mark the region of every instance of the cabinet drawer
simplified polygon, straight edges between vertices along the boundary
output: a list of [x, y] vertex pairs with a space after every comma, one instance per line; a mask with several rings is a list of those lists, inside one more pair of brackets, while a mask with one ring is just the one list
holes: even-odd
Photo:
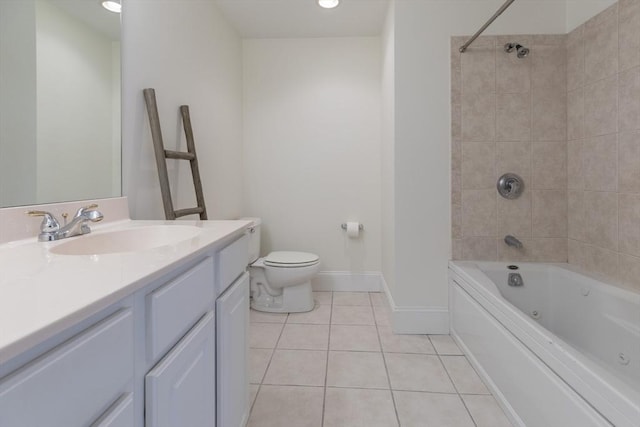
[[209, 257], [175, 279], [151, 293], [147, 297], [148, 316], [147, 323], [148, 348], [151, 360], [156, 360], [178, 341], [212, 305], [215, 298], [213, 263], [213, 259]]
[[133, 397], [133, 393], [126, 393], [115, 403], [107, 411], [101, 418], [91, 425], [91, 427], [134, 427]]
[[38, 427], [43, 426], [74, 426], [89, 425], [99, 417], [115, 399], [130, 388], [133, 375], [133, 317], [130, 308], [118, 312], [41, 357], [0, 382], [0, 426]]
[[217, 257], [218, 276], [217, 277], [217, 295], [222, 294], [229, 285], [246, 270], [248, 262], [248, 235], [243, 235], [242, 237], [224, 248], [218, 252]]

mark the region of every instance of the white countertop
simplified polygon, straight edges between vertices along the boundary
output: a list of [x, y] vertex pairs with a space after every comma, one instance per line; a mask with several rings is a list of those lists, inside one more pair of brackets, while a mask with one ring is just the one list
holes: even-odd
[[242, 233], [251, 222], [244, 221], [141, 221], [126, 220], [92, 228], [93, 232], [89, 236], [116, 230], [123, 230], [139, 227], [165, 225], [191, 225], [202, 229], [201, 233], [180, 242], [148, 250], [100, 255], [55, 255], [48, 250], [53, 247], [83, 236], [47, 243], [37, 242], [36, 237], [0, 245], [0, 364], [129, 295], [161, 276], [213, 246], [229, 242]]

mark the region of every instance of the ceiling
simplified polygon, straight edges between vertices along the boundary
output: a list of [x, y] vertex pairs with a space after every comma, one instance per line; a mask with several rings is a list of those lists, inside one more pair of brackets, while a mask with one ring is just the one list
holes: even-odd
[[381, 33], [386, 15], [388, 0], [342, 0], [339, 6], [333, 9], [324, 9], [319, 7], [316, 0], [215, 0], [224, 16], [243, 38], [280, 38], [325, 37], [375, 36]]

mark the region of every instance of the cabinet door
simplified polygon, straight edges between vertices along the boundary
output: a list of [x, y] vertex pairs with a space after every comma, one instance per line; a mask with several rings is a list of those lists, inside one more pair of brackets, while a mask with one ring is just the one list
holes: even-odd
[[166, 356], [145, 377], [145, 406], [147, 427], [183, 427], [188, 426], [215, 427], [215, 317], [213, 312], [208, 312]]
[[91, 425], [91, 427], [134, 427], [133, 393], [126, 393], [111, 407], [107, 411], [101, 418]]
[[134, 374], [134, 339], [133, 332], [134, 324], [132, 311], [128, 308], [119, 311], [27, 365], [0, 382], [0, 427], [85, 426], [97, 419], [113, 401], [124, 392], [129, 391]]
[[218, 426], [225, 427], [243, 427], [247, 421], [249, 409], [248, 400], [248, 355], [249, 311], [249, 274], [245, 273], [216, 301], [217, 327], [217, 374], [218, 378], [217, 393]]

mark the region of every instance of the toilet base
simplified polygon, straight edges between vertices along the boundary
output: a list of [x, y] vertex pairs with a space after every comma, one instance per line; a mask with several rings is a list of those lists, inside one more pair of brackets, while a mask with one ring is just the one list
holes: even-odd
[[279, 313], [290, 313], [307, 312], [313, 310], [315, 304], [310, 281], [298, 285], [283, 288], [282, 294], [277, 296], [269, 295], [261, 284], [257, 284], [257, 289], [253, 290], [251, 301], [251, 308], [257, 311]]

